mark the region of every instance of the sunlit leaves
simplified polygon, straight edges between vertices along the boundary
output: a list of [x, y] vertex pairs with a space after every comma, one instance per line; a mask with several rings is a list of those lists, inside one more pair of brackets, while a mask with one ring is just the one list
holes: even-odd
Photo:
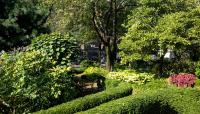
[[38, 37], [33, 40], [31, 45], [30, 46], [30, 50], [42, 50], [46, 52], [52, 61], [55, 61], [55, 65], [61, 64], [64, 65], [69, 65], [72, 61], [76, 59], [78, 51], [76, 50], [78, 49], [76, 41], [73, 37], [68, 34], [63, 35], [59, 33], [54, 33], [47, 35], [49, 34], [42, 35]]
[[75, 96], [74, 84], [72, 80], [72, 75], [67, 72], [71, 69], [64, 66], [54, 66], [52, 61], [44, 51], [39, 50], [37, 51], [32, 51], [24, 52], [13, 54], [3, 54], [2, 59], [2, 63], [0, 67], [1, 68], [0, 75], [0, 98], [7, 102], [12, 108], [15, 107], [17, 113], [21, 113], [39, 110], [42, 108], [46, 108], [53, 104], [56, 104], [59, 100], [61, 96], [66, 96], [61, 100], [65, 101], [69, 100]]
[[132, 61], [141, 59], [146, 60], [151, 59], [150, 55], [158, 53], [158, 50], [165, 50], [170, 49], [179, 50], [183, 47], [188, 48], [186, 47], [195, 43], [193, 42], [199, 42], [199, 26], [200, 24], [199, 13], [200, 15], [198, 5], [196, 0], [189, 1], [185, 0], [177, 0], [173, 1], [167, 0], [151, 0], [153, 1], [145, 0], [139, 0], [140, 5], [137, 8], [133, 10], [131, 15], [129, 16], [129, 20], [127, 26], [128, 31], [122, 39], [120, 45], [122, 61], [124, 63], [132, 62]]

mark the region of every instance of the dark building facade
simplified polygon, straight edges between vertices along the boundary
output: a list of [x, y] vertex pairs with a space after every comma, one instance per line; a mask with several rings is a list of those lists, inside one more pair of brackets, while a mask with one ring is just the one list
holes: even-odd
[[101, 43], [97, 42], [89, 42], [85, 44], [82, 44], [81, 47], [82, 52], [81, 56], [82, 56], [81, 58], [83, 59], [97, 61], [101, 61], [101, 63], [105, 63], [105, 54], [104, 47]]

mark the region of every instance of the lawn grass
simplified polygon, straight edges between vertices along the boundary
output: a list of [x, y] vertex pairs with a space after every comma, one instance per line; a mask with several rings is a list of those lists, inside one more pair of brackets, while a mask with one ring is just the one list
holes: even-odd
[[[177, 88], [181, 88], [180, 87], [176, 87], [172, 85], [169, 85], [166, 78], [159, 78], [161, 79], [156, 79], [152, 81], [145, 84], [140, 85], [136, 84], [132, 84], [133, 88], [135, 92], [135, 94], [140, 93], [147, 91], [150, 91], [155, 90], [155, 91], [159, 89], [165, 89], [173, 87]], [[195, 85], [193, 89], [197, 89], [200, 90], [200, 79], [196, 80], [196, 81]]]

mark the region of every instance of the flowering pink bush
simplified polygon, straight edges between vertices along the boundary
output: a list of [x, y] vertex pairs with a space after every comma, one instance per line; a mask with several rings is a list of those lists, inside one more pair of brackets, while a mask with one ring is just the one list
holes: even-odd
[[169, 77], [169, 79], [170, 83], [175, 85], [179, 87], [193, 87], [195, 83], [196, 78], [197, 79], [195, 75], [191, 74], [183, 73], [179, 73], [181, 74], [174, 74]]

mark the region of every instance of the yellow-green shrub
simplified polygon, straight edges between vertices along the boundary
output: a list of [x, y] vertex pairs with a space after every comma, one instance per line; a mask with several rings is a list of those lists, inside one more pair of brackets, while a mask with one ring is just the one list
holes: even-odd
[[105, 69], [97, 67], [88, 67], [84, 72], [84, 73], [87, 77], [87, 80], [95, 81], [99, 79], [105, 79], [105, 77], [108, 73], [109, 72], [105, 70]]
[[154, 74], [146, 73], [139, 73], [132, 71], [123, 71], [121, 72], [111, 72], [106, 75], [106, 77], [110, 79], [114, 79], [127, 82], [132, 83], [143, 84], [150, 81], [154, 79]]
[[22, 52], [14, 54], [6, 54], [6, 53], [1, 56], [2, 61], [0, 75], [0, 99], [4, 101], [9, 104], [12, 109], [17, 113], [31, 112], [39, 110], [43, 108], [47, 108], [60, 102], [61, 97], [63, 101], [67, 101], [72, 99], [75, 95], [75, 85], [73, 82], [73, 76], [67, 72], [70, 70], [66, 67], [57, 66], [55, 67], [51, 67], [55, 65], [53, 65], [51, 59], [49, 59], [46, 53], [41, 51], [31, 51], [27, 52]]
[[84, 72], [85, 74], [90, 75], [97, 74], [95, 75], [106, 76], [108, 73], [108, 71], [102, 68], [96, 67], [88, 67]]

